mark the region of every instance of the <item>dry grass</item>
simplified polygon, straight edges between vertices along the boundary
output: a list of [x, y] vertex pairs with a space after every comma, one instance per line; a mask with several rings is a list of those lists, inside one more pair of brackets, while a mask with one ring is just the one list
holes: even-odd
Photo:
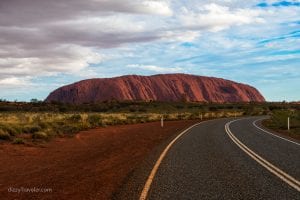
[[[269, 120], [265, 120], [263, 124], [269, 128], [281, 133], [288, 135], [291, 137], [298, 139], [300, 139], [300, 112], [299, 110], [295, 110], [289, 109], [291, 110], [277, 110], [273, 112], [272, 111], [271, 117]], [[290, 119], [290, 130], [286, 130], [288, 129], [287, 122], [288, 116]]]
[[35, 141], [44, 140], [48, 140], [53, 137], [73, 134], [83, 130], [92, 128], [123, 124], [130, 124], [151, 122], [160, 120], [162, 116], [168, 121], [173, 120], [204, 119], [213, 118], [240, 116], [244, 114], [241, 112], [207, 112], [203, 113], [197, 112], [192, 113], [188, 112], [163, 114], [155, 113], [81, 113], [40, 113], [16, 112], [0, 113], [0, 140], [7, 140], [16, 141], [17, 138], [21, 138], [14, 143], [24, 143], [19, 140], [25, 141], [29, 139]]

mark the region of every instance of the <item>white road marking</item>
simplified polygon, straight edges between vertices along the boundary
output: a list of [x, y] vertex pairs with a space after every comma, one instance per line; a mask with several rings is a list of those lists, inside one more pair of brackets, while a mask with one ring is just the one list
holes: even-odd
[[250, 149], [244, 144], [234, 136], [229, 127], [231, 123], [241, 120], [243, 119], [237, 119], [239, 120], [235, 120], [228, 122], [225, 126], [225, 130], [230, 139], [242, 150], [247, 154], [253, 159], [268, 170], [269, 171], [278, 177], [286, 183], [295, 189], [299, 192], [300, 192], [300, 182], [288, 174], [278, 168], [260, 156], [254, 152]]
[[282, 139], [286, 141], [297, 145], [300, 146], [300, 144], [296, 142], [283, 137], [279, 136], [268, 131], [263, 129], [264, 128], [259, 127], [256, 123], [257, 122], [263, 119], [259, 119], [255, 121], [252, 123], [257, 129], [258, 129], [266, 133], [278, 138]]
[[[168, 152], [169, 150], [176, 141], [183, 135], [188, 131], [194, 127], [204, 122], [200, 122], [200, 123], [195, 124], [191, 126], [182, 132], [175, 138], [171, 141], [161, 154], [159, 158], [156, 162], [145, 184], [141, 194], [139, 200], [146, 200], [147, 196], [154, 178], [161, 163]], [[207, 120], [210, 121], [212, 120]], [[206, 122], [208, 121], [203, 121]]]

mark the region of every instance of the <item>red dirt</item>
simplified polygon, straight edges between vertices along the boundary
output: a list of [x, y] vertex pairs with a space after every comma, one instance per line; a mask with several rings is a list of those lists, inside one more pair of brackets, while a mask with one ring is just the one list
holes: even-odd
[[61, 102], [78, 104], [88, 102], [95, 102], [109, 100], [117, 100], [121, 101], [128, 100], [139, 100], [148, 101], [152, 100], [157, 101], [177, 101], [200, 102], [217, 102], [221, 103], [226, 102], [264, 102], [265, 100], [258, 90], [251, 86], [223, 79], [210, 77], [199, 76], [184, 74], [160, 74], [162, 75], [144, 76], [131, 75], [113, 78], [102, 78], [85, 80], [59, 88], [51, 93], [47, 98], [46, 102], [56, 101]]
[[[45, 144], [41, 147], [35, 146], [14, 145], [5, 143], [0, 144], [0, 195], [1, 199], [69, 199], [77, 200], [88, 199], [110, 199], [113, 193], [121, 186], [122, 182], [131, 171], [135, 169], [152, 149], [166, 139], [197, 122], [195, 121], [174, 121], [170, 122], [166, 122], [164, 128], [160, 128], [159, 122], [130, 125], [122, 125], [95, 129], [81, 132], [73, 138], [59, 138]], [[41, 193], [41, 192], [34, 193], [24, 192], [17, 193], [8, 191], [9, 187], [16, 188], [51, 188], [52, 192]]]

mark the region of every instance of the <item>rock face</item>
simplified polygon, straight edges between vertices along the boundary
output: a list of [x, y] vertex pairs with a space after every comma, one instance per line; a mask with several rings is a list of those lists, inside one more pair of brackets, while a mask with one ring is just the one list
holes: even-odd
[[161, 75], [145, 76], [130, 75], [112, 78], [101, 78], [85, 80], [59, 88], [49, 94], [45, 101], [48, 102], [54, 101], [66, 103], [75, 103], [73, 104], [100, 102], [107, 100], [117, 100], [122, 101], [126, 100], [149, 101], [177, 101], [200, 102], [216, 102], [220, 103], [231, 102], [264, 102], [265, 100], [258, 90], [251, 86], [223, 79], [183, 74], [159, 74]]

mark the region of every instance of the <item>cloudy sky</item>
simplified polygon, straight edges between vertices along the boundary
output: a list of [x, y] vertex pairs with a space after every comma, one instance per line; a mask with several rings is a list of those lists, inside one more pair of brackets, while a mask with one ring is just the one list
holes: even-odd
[[23, 100], [27, 101], [33, 98], [44, 99], [50, 91], [60, 86], [84, 79], [98, 77], [109, 77], [130, 74], [148, 75], [162, 73], [185, 73], [224, 78], [253, 85], [261, 91], [268, 101], [300, 100], [300, 1], [248, 0], [94, 0], [0, 0], [0, 98], [10, 100]]

